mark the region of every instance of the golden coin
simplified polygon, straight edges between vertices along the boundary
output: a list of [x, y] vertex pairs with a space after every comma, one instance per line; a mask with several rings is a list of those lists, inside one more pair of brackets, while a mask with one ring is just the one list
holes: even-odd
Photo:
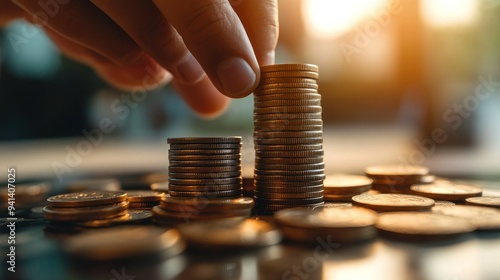
[[161, 199], [165, 194], [164, 192], [155, 191], [141, 190], [128, 190], [126, 191], [127, 195], [127, 200], [132, 203], [147, 202], [159, 202]]
[[415, 194], [431, 198], [440, 200], [457, 201], [462, 201], [469, 197], [481, 196], [482, 192], [482, 188], [470, 185], [458, 184], [451, 184], [434, 183], [430, 184], [419, 184], [411, 186], [410, 190]]
[[325, 202], [324, 205], [318, 206], [313, 208], [319, 208], [323, 207], [328, 208], [349, 208], [353, 207], [352, 203], [340, 202]]
[[97, 205], [102, 205], [121, 202], [127, 200], [127, 194], [124, 192], [97, 191], [96, 191], [90, 191], [86, 192], [69, 193], [53, 196], [47, 199], [51, 206], [58, 207], [79, 207]]
[[84, 227], [96, 227], [94, 228], [107, 227], [117, 225], [136, 223], [142, 222], [150, 220], [152, 216], [152, 212], [149, 210], [130, 209], [130, 208], [126, 210], [124, 215], [109, 219], [97, 220], [93, 220], [81, 222], [76, 223], [76, 225]]
[[175, 211], [181, 211], [181, 206], [190, 206], [201, 211], [208, 212], [227, 211], [239, 209], [251, 210], [254, 205], [253, 199], [249, 197], [227, 198], [207, 199], [209, 198], [191, 198], [169, 197], [164, 197], [161, 202], [164, 209]]
[[427, 210], [431, 208], [434, 204], [434, 200], [429, 198], [419, 196], [402, 194], [379, 194], [371, 195], [364, 194], [352, 197], [353, 205], [364, 207], [374, 210], [379, 211], [410, 211]]
[[453, 206], [435, 206], [432, 208], [432, 212], [445, 215], [466, 219], [477, 227], [478, 230], [500, 230], [500, 210], [493, 208], [489, 207], [466, 205], [455, 205]]
[[313, 64], [276, 64], [272, 65], [268, 65], [260, 67], [261, 72], [265, 73], [269, 72], [273, 72], [294, 71], [307, 71], [318, 72], [319, 70], [318, 66]]
[[252, 248], [274, 245], [281, 241], [281, 233], [277, 228], [269, 223], [262, 220], [254, 219], [237, 220], [231, 219], [223, 219], [223, 220], [195, 223], [188, 225], [182, 225], [179, 229], [188, 244], [198, 248], [210, 249], [214, 250]]
[[309, 71], [299, 70], [295, 71], [293, 70], [289, 70], [291, 71], [271, 72], [261, 72], [261, 79], [264, 78], [288, 78], [293, 77], [308, 78], [318, 80], [319, 76], [318, 72], [314, 71]]
[[105, 205], [97, 205], [81, 207], [61, 207], [47, 206], [43, 208], [44, 218], [48, 220], [61, 221], [78, 221], [89, 220], [106, 219], [118, 216], [125, 214], [125, 209], [126, 211], [130, 203], [127, 201], [123, 201], [118, 203]]
[[446, 206], [457, 205], [453, 202], [449, 201], [435, 200], [435, 206]]
[[262, 77], [261, 75], [260, 83], [263, 84], [271, 84], [290, 83], [317, 83], [317, 79], [304, 77]]
[[339, 195], [348, 194], [359, 194], [370, 190], [373, 180], [365, 176], [352, 175], [336, 174], [331, 175], [326, 175], [324, 182], [325, 194]]
[[376, 226], [384, 235], [393, 238], [416, 241], [431, 241], [450, 238], [462, 234], [474, 231], [476, 227], [466, 220], [459, 218], [428, 212], [392, 212], [388, 213], [379, 214]]
[[467, 204], [481, 206], [493, 207], [500, 208], [500, 197], [490, 196], [485, 196], [481, 197], [475, 197], [467, 198], [466, 201]]
[[242, 140], [243, 139], [239, 136], [225, 136], [221, 137], [191, 137], [173, 138], [169, 138], [167, 139], [167, 143], [172, 144], [240, 144]]
[[[377, 217], [376, 213], [370, 210], [361, 208], [343, 208], [321, 207], [313, 208], [295, 208], [277, 211], [274, 215], [276, 221], [284, 231], [286, 237], [293, 240], [307, 242], [315, 242], [318, 236], [324, 237], [329, 236], [333, 242], [352, 242], [366, 240], [374, 238], [377, 233], [374, 225], [376, 221]], [[305, 235], [300, 233], [306, 233]]]
[[101, 261], [104, 261], [137, 257], [143, 257], [147, 255], [160, 254], [164, 257], [171, 257], [179, 254], [184, 250], [185, 246], [178, 231], [174, 229], [170, 229], [166, 231], [158, 228], [147, 226], [126, 226], [124, 227], [110, 228], [97, 231], [91, 231], [76, 235], [67, 239], [62, 247], [67, 253], [82, 258]]

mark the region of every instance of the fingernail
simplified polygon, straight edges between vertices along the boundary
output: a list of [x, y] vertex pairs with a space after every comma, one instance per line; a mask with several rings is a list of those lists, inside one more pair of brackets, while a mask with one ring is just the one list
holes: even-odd
[[247, 62], [243, 59], [235, 57], [227, 59], [218, 65], [217, 72], [220, 81], [226, 93], [233, 97], [241, 97], [248, 93], [255, 86], [256, 82], [256, 74]]
[[191, 53], [188, 53], [180, 62], [177, 66], [177, 73], [180, 79], [185, 83], [189, 84], [193, 84], [199, 81], [204, 77], [205, 73], [201, 66]]

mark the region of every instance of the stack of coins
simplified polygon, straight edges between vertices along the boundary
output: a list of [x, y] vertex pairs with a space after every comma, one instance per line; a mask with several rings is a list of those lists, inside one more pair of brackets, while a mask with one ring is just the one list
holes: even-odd
[[161, 199], [165, 194], [164, 192], [160, 192], [149, 190], [132, 190], [127, 192], [127, 199], [129, 202], [129, 208], [140, 209], [150, 209], [155, 206], [159, 204]]
[[205, 197], [209, 198], [222, 197], [235, 197], [241, 195], [242, 180], [241, 175], [241, 147], [242, 141], [241, 137], [189, 137], [185, 138], [169, 138], [168, 143], [170, 144], [169, 155], [169, 185], [168, 190], [171, 197]]
[[260, 84], [254, 93], [254, 123], [255, 163], [254, 175], [256, 210], [259, 214], [269, 214], [282, 209], [300, 206], [314, 206], [323, 204], [323, 181], [325, 177], [322, 141], [323, 143], [321, 97], [318, 91], [318, 67], [310, 64], [284, 64], [282, 65], [271, 65], [262, 67]]
[[367, 167], [365, 170], [366, 175], [373, 180], [372, 189], [385, 193], [389, 193], [412, 194], [410, 187], [415, 184], [431, 183], [435, 180], [435, 176], [429, 175], [429, 169], [423, 166], [407, 165], [400, 164], [402, 165], [380, 165]]
[[253, 199], [248, 197], [230, 198], [215, 198], [209, 199], [202, 197], [185, 198], [177, 197], [163, 197], [159, 205], [152, 208], [154, 220], [159, 224], [169, 226], [183, 223], [188, 224], [192, 222], [214, 220], [228, 218], [240, 219], [245, 218], [251, 215], [251, 211], [254, 205]]
[[44, 217], [47, 220], [58, 222], [73, 222], [97, 220], [108, 219], [112, 219], [121, 216], [126, 215], [129, 204], [127, 200], [127, 194], [123, 192], [96, 191], [84, 192], [63, 194], [50, 197], [46, 200], [51, 204], [43, 208]]

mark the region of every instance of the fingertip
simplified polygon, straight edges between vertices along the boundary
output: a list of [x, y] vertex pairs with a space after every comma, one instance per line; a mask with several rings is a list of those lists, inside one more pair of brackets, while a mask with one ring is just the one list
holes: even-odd
[[258, 85], [258, 76], [259, 72], [253, 69], [248, 62], [241, 58], [235, 57], [231, 57], [226, 59], [217, 66], [217, 73], [219, 81], [223, 89], [223, 93], [229, 97], [236, 98], [241, 98], [250, 94]]

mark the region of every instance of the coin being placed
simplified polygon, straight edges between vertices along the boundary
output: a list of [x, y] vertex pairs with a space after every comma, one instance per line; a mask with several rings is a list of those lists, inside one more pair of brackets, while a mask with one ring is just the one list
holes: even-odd
[[182, 225], [179, 229], [183, 237], [189, 245], [199, 248], [219, 250], [224, 249], [237, 249], [254, 248], [268, 246], [276, 244], [281, 241], [281, 233], [276, 227], [269, 223], [262, 220], [254, 219], [237, 220], [233, 219], [224, 219], [215, 221], [194, 223], [187, 225]]
[[330, 175], [326, 175], [324, 182], [325, 194], [339, 195], [346, 194], [359, 194], [370, 190], [373, 180], [365, 176], [353, 175], [335, 174]]
[[491, 207], [500, 208], [500, 197], [490, 196], [484, 196], [482, 197], [474, 197], [468, 198], [466, 199], [466, 203], [470, 205], [484, 206]]
[[80, 207], [98, 205], [102, 205], [116, 203], [124, 201], [127, 199], [127, 194], [124, 192], [98, 191], [90, 191], [86, 192], [69, 193], [53, 196], [47, 199], [51, 206], [58, 207]]
[[429, 210], [435, 203], [433, 199], [428, 198], [414, 195], [398, 194], [376, 194], [372, 195], [365, 194], [361, 195], [357, 195], [352, 198], [353, 204], [359, 206], [368, 208], [377, 211], [412, 211]]
[[500, 230], [500, 210], [493, 208], [489, 207], [466, 205], [456, 205], [452, 206], [435, 206], [432, 208], [432, 212], [445, 215], [452, 216], [465, 219], [476, 226], [478, 230]]
[[89, 227], [96, 228], [127, 224], [131, 224], [143, 222], [151, 220], [152, 212], [148, 210], [128, 209], [124, 215], [109, 219], [97, 220], [93, 220], [76, 223], [76, 225], [84, 227]]
[[375, 212], [370, 210], [356, 207], [346, 208], [318, 207], [310, 208], [293, 208], [279, 211], [274, 214], [277, 223], [282, 229], [285, 236], [292, 240], [304, 242], [316, 242], [317, 237], [326, 237], [334, 242], [339, 242], [344, 243], [362, 241], [371, 239], [375, 237], [377, 232], [374, 226], [377, 216]]
[[391, 212], [379, 214], [376, 226], [379, 231], [386, 236], [391, 238], [400, 239], [411, 241], [432, 241], [446, 239], [474, 231], [476, 227], [465, 219], [428, 212]]
[[145, 226], [125, 226], [123, 227], [109, 228], [96, 231], [89, 231], [67, 238], [63, 247], [62, 247], [66, 253], [81, 258], [100, 261], [105, 261], [121, 259], [143, 257], [149, 255], [158, 254], [164, 257], [171, 257], [179, 254], [184, 250], [185, 246], [178, 231], [174, 229], [164, 230], [155, 227]]
[[432, 183], [430, 184], [419, 184], [411, 186], [410, 190], [415, 194], [431, 198], [440, 200], [457, 201], [463, 201], [467, 198], [481, 196], [482, 194], [482, 188], [470, 185], [458, 184], [453, 184]]

